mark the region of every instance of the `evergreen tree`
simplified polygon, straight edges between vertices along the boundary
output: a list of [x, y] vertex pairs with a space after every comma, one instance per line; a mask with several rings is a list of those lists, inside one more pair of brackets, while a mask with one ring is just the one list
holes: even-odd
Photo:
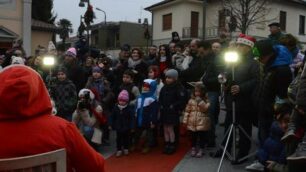
[[53, 24], [57, 16], [57, 15], [54, 14], [53, 9], [53, 0], [32, 0], [32, 18], [38, 20], [49, 23]]
[[62, 39], [62, 43], [63, 43], [65, 49], [66, 38], [70, 37], [68, 36], [70, 35], [68, 34], [73, 32], [72, 25], [71, 21], [70, 21], [67, 19], [60, 19], [57, 23], [58, 27], [60, 27], [60, 38]]

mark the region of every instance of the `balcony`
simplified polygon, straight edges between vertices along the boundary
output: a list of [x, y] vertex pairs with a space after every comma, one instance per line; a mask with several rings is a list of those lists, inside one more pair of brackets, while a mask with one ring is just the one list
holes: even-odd
[[[202, 28], [194, 29], [190, 27], [184, 27], [182, 31], [183, 35], [182, 33], [182, 38], [185, 39], [202, 38], [203, 33]], [[208, 39], [215, 39], [219, 37], [218, 28], [219, 27], [207, 27], [206, 30], [206, 34], [205, 38]]]

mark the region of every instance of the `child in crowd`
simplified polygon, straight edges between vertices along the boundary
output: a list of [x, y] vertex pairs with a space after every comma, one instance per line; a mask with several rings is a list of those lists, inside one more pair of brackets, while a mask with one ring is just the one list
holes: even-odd
[[[155, 96], [157, 85], [156, 81], [151, 79], [148, 79], [144, 80], [141, 93], [137, 100], [136, 107], [136, 121], [137, 125], [136, 142], [137, 140], [139, 146], [143, 148], [141, 153], [147, 153], [150, 151], [150, 147], [153, 135], [153, 130], [156, 126], [157, 122], [158, 110], [158, 104], [156, 96]], [[144, 136], [143, 139], [140, 139], [141, 136]]]
[[[96, 97], [96, 98], [102, 106], [104, 111], [104, 113], [107, 117], [107, 119], [109, 119], [114, 103], [114, 95], [110, 87], [110, 84], [108, 80], [104, 77], [102, 69], [98, 66], [94, 66], [92, 72], [92, 77], [89, 78], [85, 88], [92, 90]], [[108, 131], [109, 125], [106, 123], [102, 126], [103, 130], [103, 142], [105, 145], [109, 145], [109, 129]]]
[[[192, 145], [191, 156], [199, 158], [203, 156], [203, 150], [205, 147], [206, 142], [207, 144], [207, 131], [209, 131], [211, 126], [211, 121], [207, 112], [210, 105], [207, 98], [206, 91], [204, 85], [200, 84], [196, 84], [194, 89], [190, 99], [185, 110], [185, 114], [184, 116], [183, 123], [187, 125], [187, 130], [191, 131], [192, 141]], [[200, 149], [196, 150], [198, 145]], [[199, 146], [198, 143], [198, 139], [199, 141]]]
[[151, 65], [150, 67], [149, 65], [149, 69], [148, 72], [149, 70], [148, 77], [150, 79], [152, 79], [156, 81], [158, 85], [157, 84], [156, 95], [157, 99], [159, 98], [160, 92], [162, 88], [164, 85], [160, 77], [160, 72], [159, 67], [155, 65]]
[[88, 142], [91, 145], [97, 150], [99, 145], [101, 144], [102, 138], [102, 132], [100, 128], [100, 124], [102, 124], [106, 122], [106, 118], [103, 114], [103, 109], [95, 99], [95, 96], [91, 90], [87, 89], [82, 89], [79, 93], [79, 101], [77, 107], [77, 108], [73, 114], [72, 118], [72, 122], [76, 124], [80, 131]]
[[252, 164], [246, 167], [246, 170], [251, 171], [264, 171], [266, 167], [269, 171], [271, 171], [280, 172], [287, 168], [286, 165], [286, 159], [285, 146], [281, 141], [281, 139], [288, 127], [288, 125], [290, 118], [290, 114], [292, 110], [292, 109], [289, 104], [284, 103], [279, 105], [275, 109], [276, 117], [276, 121], [273, 122], [271, 127], [270, 130], [270, 136], [265, 140], [264, 145], [263, 147], [258, 150], [257, 155], [258, 161], [256, 161]]
[[178, 126], [180, 122], [179, 123], [179, 118], [182, 110], [184, 109], [185, 103], [185, 93], [184, 88], [180, 82], [178, 80], [178, 73], [175, 69], [171, 69], [165, 72], [165, 74], [166, 78], [164, 87], [161, 90], [159, 100], [161, 117], [161, 121], [163, 125], [164, 131], [165, 146], [163, 152], [166, 154], [172, 154], [176, 151], [176, 147], [175, 143], [176, 141], [176, 137], [174, 127]]
[[[116, 131], [117, 138], [116, 139], [117, 147], [117, 151], [116, 156], [118, 157], [122, 155], [122, 153], [124, 153], [124, 155], [128, 155], [129, 153], [128, 149], [129, 147], [130, 136], [130, 132], [134, 127], [134, 117], [135, 113], [133, 109], [129, 104], [129, 96], [127, 91], [126, 90], [122, 90], [119, 95], [118, 98], [118, 102], [114, 108], [112, 113], [111, 120], [111, 124], [112, 128]], [[123, 152], [122, 151], [123, 148]]]
[[59, 116], [69, 121], [73, 120], [72, 119], [72, 115], [76, 107], [77, 103], [77, 93], [76, 88], [72, 81], [67, 78], [67, 69], [64, 67], [59, 67], [57, 70], [57, 79], [55, 83], [55, 86], [51, 88], [51, 96], [55, 102], [56, 104], [57, 112], [58, 116]]
[[126, 70], [123, 75], [122, 82], [121, 86], [119, 87], [119, 91], [125, 90], [128, 91], [129, 95], [130, 105], [135, 106], [135, 105], [137, 98], [140, 94], [140, 92], [138, 88], [134, 83], [134, 77], [135, 75], [133, 71], [131, 70]]
[[178, 42], [175, 46], [176, 52], [177, 53], [173, 55], [172, 58], [172, 63], [173, 67], [179, 70], [180, 71], [184, 70], [182, 65], [185, 58], [185, 56], [183, 52], [184, 52], [184, 46], [183, 44], [179, 42], [179, 44]]
[[182, 63], [182, 70], [184, 70], [188, 69], [190, 64], [193, 59], [193, 58], [190, 54], [190, 50], [188, 46], [184, 48], [186, 49], [185, 50], [183, 54], [185, 57]]

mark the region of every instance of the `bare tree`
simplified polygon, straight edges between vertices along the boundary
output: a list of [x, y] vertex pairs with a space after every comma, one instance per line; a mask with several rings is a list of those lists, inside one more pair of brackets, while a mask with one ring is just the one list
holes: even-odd
[[230, 11], [231, 19], [232, 17], [231, 22], [232, 28], [236, 28], [243, 33], [246, 33], [249, 27], [252, 25], [268, 21], [265, 17], [269, 12], [269, 8], [267, 7], [268, 3], [273, 0], [221, 0], [224, 9], [226, 9]]

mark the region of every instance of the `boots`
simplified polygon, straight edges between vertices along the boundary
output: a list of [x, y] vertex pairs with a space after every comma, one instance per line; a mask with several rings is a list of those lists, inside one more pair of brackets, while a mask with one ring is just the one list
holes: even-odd
[[170, 142], [165, 142], [164, 149], [163, 148], [163, 153], [166, 154], [169, 152]]
[[170, 142], [168, 150], [166, 154], [170, 155], [174, 153], [175, 153], [176, 149], [175, 142], [171, 143]]
[[301, 115], [298, 111], [294, 109], [292, 112], [290, 119], [290, 122], [289, 122], [287, 131], [281, 139], [281, 141], [285, 143], [289, 143], [294, 139], [296, 139], [296, 137], [295, 133], [298, 127], [299, 128], [301, 126], [300, 124], [303, 119], [303, 117]]

